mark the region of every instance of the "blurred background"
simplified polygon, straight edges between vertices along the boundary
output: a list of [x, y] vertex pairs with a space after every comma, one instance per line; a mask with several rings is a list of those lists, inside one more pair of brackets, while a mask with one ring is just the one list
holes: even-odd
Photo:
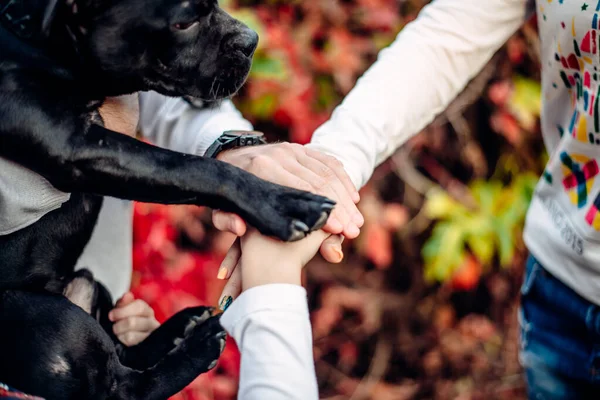
[[[367, 220], [358, 240], [344, 242], [346, 259], [341, 265], [330, 265], [317, 258], [307, 267], [305, 277], [312, 314], [316, 366], [322, 399], [383, 400], [422, 399], [525, 399], [523, 375], [518, 363], [518, 333], [517, 311], [525, 251], [521, 237], [522, 222], [538, 176], [542, 173], [545, 160], [538, 121], [540, 105], [538, 42], [534, 20], [511, 39], [461, 95], [441, 116], [378, 169], [370, 183], [362, 190], [360, 208]], [[379, 50], [388, 45], [428, 0], [223, 0], [220, 4], [259, 32], [261, 39], [248, 84], [234, 100], [244, 115], [271, 139], [305, 143], [375, 59]], [[150, 303], [161, 321], [185, 307], [201, 303], [216, 305], [223, 283], [216, 279], [217, 269], [234, 237], [216, 232], [210, 224], [210, 210], [195, 207], [137, 204], [135, 214], [134, 253], [134, 293]], [[175, 399], [182, 400], [235, 399], [240, 357], [231, 339], [216, 370], [200, 377]]]

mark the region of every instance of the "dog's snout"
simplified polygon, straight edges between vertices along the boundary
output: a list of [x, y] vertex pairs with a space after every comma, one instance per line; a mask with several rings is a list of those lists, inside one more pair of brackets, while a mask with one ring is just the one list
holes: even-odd
[[229, 48], [233, 50], [241, 51], [244, 55], [248, 57], [252, 57], [257, 47], [259, 38], [257, 33], [250, 29], [246, 28], [242, 32], [231, 37], [227, 46]]

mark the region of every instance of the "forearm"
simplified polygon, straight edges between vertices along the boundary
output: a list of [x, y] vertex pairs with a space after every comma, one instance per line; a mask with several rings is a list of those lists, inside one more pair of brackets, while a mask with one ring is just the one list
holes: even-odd
[[201, 109], [193, 107], [183, 100], [178, 98], [169, 98], [154, 92], [147, 92], [140, 95], [140, 127], [144, 136], [158, 146], [178, 151], [202, 156], [214, 141], [226, 130], [252, 130], [252, 124], [243, 117], [230, 100], [225, 100], [218, 107]]
[[240, 384], [238, 395], [239, 400], [262, 399], [308, 400], [319, 399], [313, 358], [311, 329], [305, 289], [298, 285], [280, 284], [271, 284], [256, 287], [245, 291], [228, 309], [221, 318], [221, 324], [235, 340], [242, 354], [241, 359]]
[[387, 158], [408, 139], [420, 131], [447, 107], [525, 20], [527, 0], [436, 0], [424, 8], [417, 19], [405, 27], [390, 47], [382, 51], [377, 61], [364, 75], [329, 120], [316, 131], [310, 146], [334, 156], [342, 162], [356, 186], [360, 187], [366, 183], [375, 167]]

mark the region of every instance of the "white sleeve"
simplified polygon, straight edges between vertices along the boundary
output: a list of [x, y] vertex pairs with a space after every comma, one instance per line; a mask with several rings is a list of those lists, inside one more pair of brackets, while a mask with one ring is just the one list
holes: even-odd
[[196, 109], [180, 98], [170, 98], [154, 92], [145, 92], [140, 94], [140, 127], [143, 135], [155, 145], [177, 151], [202, 156], [214, 141], [226, 130], [253, 130], [252, 125], [243, 117], [230, 100], [225, 100], [217, 107], [210, 109]]
[[375, 167], [386, 159], [407, 140], [421, 130], [445, 109], [492, 57], [495, 53], [525, 21], [527, 0], [435, 0], [423, 9], [416, 20], [406, 26], [391, 46], [381, 52], [376, 62], [364, 75], [327, 122], [316, 131], [309, 146], [338, 158], [357, 187], [363, 186], [369, 179]]
[[241, 367], [238, 400], [318, 400], [318, 389], [314, 365], [311, 327], [307, 302], [306, 290], [300, 286], [288, 284], [270, 284], [252, 288], [244, 292], [231, 305], [221, 317], [221, 324], [234, 339], [241, 352]]

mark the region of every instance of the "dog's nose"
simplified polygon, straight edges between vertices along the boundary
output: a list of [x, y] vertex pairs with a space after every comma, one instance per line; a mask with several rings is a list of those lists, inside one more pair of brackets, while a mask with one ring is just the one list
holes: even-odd
[[259, 38], [257, 33], [250, 29], [244, 29], [244, 31], [237, 35], [232, 38], [229, 44], [230, 48], [241, 51], [242, 53], [248, 57], [252, 57], [257, 47]]

